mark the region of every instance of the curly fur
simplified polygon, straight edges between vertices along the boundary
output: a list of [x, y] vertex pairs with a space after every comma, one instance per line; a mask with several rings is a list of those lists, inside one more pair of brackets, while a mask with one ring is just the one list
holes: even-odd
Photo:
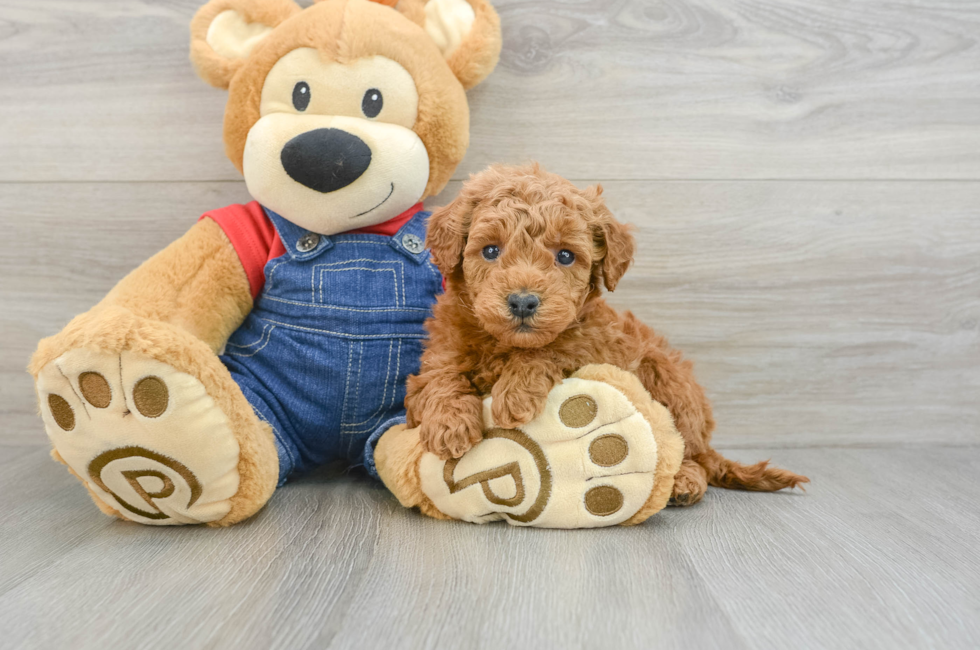
[[[685, 506], [699, 501], [708, 484], [727, 488], [772, 491], [808, 482], [808, 478], [761, 463], [747, 467], [722, 457], [709, 444], [715, 424], [709, 402], [694, 377], [692, 363], [630, 312], [618, 313], [601, 298], [600, 282], [612, 291], [632, 261], [636, 243], [628, 227], [616, 221], [603, 202], [600, 186], [583, 190], [535, 165], [516, 167], [495, 166], [470, 178], [454, 201], [431, 216], [427, 243], [448, 284], [426, 326], [430, 335], [419, 374], [408, 379], [407, 405], [409, 426], [419, 426], [423, 447], [443, 458], [459, 457], [482, 438], [480, 398], [488, 393], [493, 396], [493, 417], [500, 426], [511, 427], [528, 422], [540, 413], [552, 387], [584, 365], [607, 363], [636, 374], [650, 395], [669, 409], [685, 442], [684, 461], [675, 479], [674, 502]], [[537, 294], [541, 304], [532, 318], [516, 319], [509, 311], [506, 298], [517, 291]], [[555, 254], [565, 248], [577, 257], [567, 268], [556, 263]], [[500, 247], [499, 258], [488, 262], [481, 253], [488, 244]]]

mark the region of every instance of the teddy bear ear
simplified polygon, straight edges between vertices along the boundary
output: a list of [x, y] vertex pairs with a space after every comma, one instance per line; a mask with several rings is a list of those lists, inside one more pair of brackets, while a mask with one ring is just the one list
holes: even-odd
[[198, 10], [191, 23], [191, 42], [190, 57], [200, 77], [213, 86], [226, 89], [234, 75], [257, 44], [263, 40], [276, 26], [302, 9], [292, 0], [212, 0]]
[[396, 8], [410, 19], [422, 25], [444, 56], [452, 72], [466, 89], [476, 86], [492, 71], [498, 62], [501, 48], [501, 34], [499, 17], [487, 0], [400, 0]]

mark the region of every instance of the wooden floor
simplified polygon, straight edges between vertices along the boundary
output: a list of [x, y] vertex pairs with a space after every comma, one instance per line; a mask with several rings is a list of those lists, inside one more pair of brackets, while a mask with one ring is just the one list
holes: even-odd
[[[766, 495], [713, 491], [703, 503], [687, 510], [669, 509], [639, 527], [598, 531], [550, 531], [435, 521], [403, 508], [382, 488], [366, 479], [322, 474], [283, 488], [254, 520], [230, 529], [159, 529], [113, 521], [96, 513], [73, 479], [33, 447], [13, 447], [0, 463], [0, 491], [7, 499], [0, 536], [0, 646], [14, 648], [503, 648], [909, 648], [975, 648], [980, 635], [980, 557], [977, 552], [980, 457], [975, 448], [808, 449], [779, 451], [776, 459], [817, 479], [807, 493]], [[769, 452], [744, 448], [735, 456], [748, 461]]]
[[799, 648], [980, 648], [980, 14], [977, 3], [942, 0], [742, 0], [497, 0], [506, 40], [500, 66], [471, 96], [472, 144], [466, 160], [434, 206], [450, 200], [467, 174], [490, 163], [535, 160], [583, 185], [601, 181], [613, 212], [638, 226], [639, 256], [611, 301], [631, 309], [690, 354], [717, 410], [719, 446], [744, 461], [768, 457], [813, 479], [806, 494], [757, 495], [712, 490], [698, 507], [666, 511], [639, 528], [583, 532], [534, 531], [434, 522], [399, 508], [391, 496], [365, 479], [325, 472], [284, 487], [256, 519], [230, 530], [158, 530], [111, 521], [97, 512], [74, 480], [50, 459], [24, 366], [38, 341], [96, 302], [126, 272], [184, 232], [204, 210], [249, 199], [220, 142], [224, 95], [196, 79], [187, 58], [187, 24], [201, 0], [0, 0], [0, 348], [0, 648], [418, 648]]

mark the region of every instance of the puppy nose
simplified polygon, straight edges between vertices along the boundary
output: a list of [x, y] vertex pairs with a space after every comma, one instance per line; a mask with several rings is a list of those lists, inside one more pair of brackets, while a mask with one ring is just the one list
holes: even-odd
[[508, 304], [510, 311], [515, 317], [522, 318], [526, 318], [534, 315], [540, 303], [539, 298], [533, 294], [515, 294], [508, 295]]
[[298, 135], [288, 141], [281, 151], [281, 162], [287, 174], [295, 181], [318, 192], [327, 193], [342, 189], [357, 180], [369, 167], [372, 156], [370, 147], [358, 137], [343, 130], [332, 128], [320, 128]]

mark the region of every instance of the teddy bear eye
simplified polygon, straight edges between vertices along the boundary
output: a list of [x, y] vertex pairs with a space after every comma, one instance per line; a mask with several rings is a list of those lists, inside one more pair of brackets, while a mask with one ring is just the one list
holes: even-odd
[[564, 249], [557, 252], [556, 259], [559, 264], [565, 266], [569, 266], [573, 264], [575, 260], [575, 255], [573, 252], [566, 249]]
[[490, 261], [497, 259], [500, 253], [499, 247], [495, 245], [488, 245], [482, 249], [482, 254], [485, 260]]
[[294, 86], [292, 97], [292, 101], [295, 108], [301, 112], [305, 111], [309, 105], [311, 97], [310, 86], [305, 82], [301, 81]]
[[375, 118], [381, 112], [383, 105], [383, 97], [381, 91], [375, 88], [367, 90], [362, 100], [362, 111], [367, 118]]

